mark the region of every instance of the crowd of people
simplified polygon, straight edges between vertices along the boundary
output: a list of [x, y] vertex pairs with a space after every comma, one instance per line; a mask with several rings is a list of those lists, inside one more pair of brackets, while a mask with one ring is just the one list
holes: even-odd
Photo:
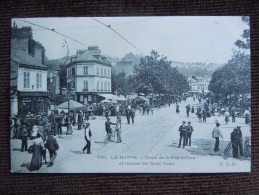
[[[48, 167], [52, 166], [57, 155], [57, 151], [59, 148], [58, 144], [54, 136], [63, 134], [62, 127], [66, 127], [67, 130], [77, 125], [78, 130], [84, 129], [84, 137], [87, 144], [82, 148], [83, 153], [86, 149], [87, 154], [91, 154], [91, 140], [92, 134], [89, 120], [94, 118], [95, 114], [101, 116], [106, 117], [105, 128], [107, 136], [107, 141], [112, 141], [112, 136], [115, 132], [117, 139], [117, 143], [122, 142], [122, 125], [122, 116], [126, 117], [127, 124], [134, 124], [135, 120], [136, 110], [139, 110], [139, 114], [148, 116], [149, 114], [153, 115], [153, 106], [147, 102], [133, 102], [125, 101], [125, 102], [98, 104], [94, 104], [89, 108], [77, 111], [72, 111], [65, 113], [62, 109], [61, 113], [56, 109], [52, 111], [48, 116], [41, 113], [35, 114], [28, 113], [25, 117], [20, 117], [17, 115], [11, 118], [11, 138], [21, 139], [21, 152], [31, 150], [32, 156], [30, 170], [38, 170], [42, 165], [42, 160], [46, 163]], [[236, 107], [232, 106], [228, 107], [216, 107], [210, 99], [206, 99], [203, 105], [201, 103], [201, 97], [193, 96], [194, 104], [197, 98], [199, 102], [198, 106], [188, 104], [186, 107], [186, 115], [188, 119], [190, 116], [196, 116], [199, 122], [206, 123], [206, 117], [215, 117], [215, 122], [216, 126], [212, 132], [212, 137], [216, 139], [214, 149], [215, 153], [219, 151], [219, 139], [222, 135], [220, 129], [219, 117], [224, 116], [227, 125], [231, 116], [233, 124], [235, 122], [236, 112]], [[231, 139], [233, 154], [233, 158], [238, 158], [238, 155], [243, 156], [243, 141], [240, 126], [237, 126], [231, 134]], [[179, 128], [180, 135], [178, 148], [179, 147], [191, 146], [191, 137], [194, 129], [189, 120], [187, 125], [184, 120]], [[175, 103], [176, 107], [176, 113], [180, 113], [180, 109], [179, 104], [182, 99], [186, 101], [186, 97], [184, 98], [173, 99], [169, 101], [169, 107], [171, 103]], [[251, 116], [249, 108], [244, 113], [246, 124], [250, 124], [251, 120], [250, 119]], [[28, 148], [28, 139], [33, 140], [33, 145]], [[110, 116], [116, 116], [116, 122], [111, 122]], [[47, 160], [46, 150], [49, 150], [49, 163]], [[113, 131], [111, 125], [115, 126]]]
[[[188, 104], [186, 107], [186, 114], [188, 119], [190, 115], [190, 112], [198, 118], [199, 122], [203, 122], [206, 123], [206, 118], [213, 116], [215, 117], [215, 126], [212, 131], [212, 138], [216, 138], [215, 139], [214, 153], [220, 151], [219, 146], [220, 141], [219, 140], [221, 137], [223, 140], [222, 132], [221, 134], [219, 119], [222, 115], [227, 126], [231, 116], [233, 124], [237, 121], [235, 119], [237, 114], [235, 106], [228, 107], [224, 107], [220, 108], [211, 104], [207, 99], [202, 107], [201, 102], [199, 100], [199, 104], [196, 108]], [[235, 158], [239, 158], [240, 156], [244, 156], [244, 149], [243, 145], [246, 144], [246, 150], [248, 150], [247, 146], [248, 147], [252, 147], [250, 142], [249, 139], [243, 140], [242, 134], [240, 126], [236, 126], [230, 135], [231, 139], [232, 156]], [[189, 121], [187, 126], [184, 120], [179, 128], [180, 135], [178, 147], [179, 149], [183, 144], [183, 148], [188, 145], [191, 146], [191, 136], [194, 130]], [[250, 110], [249, 108], [244, 111], [245, 124], [251, 124], [251, 117]], [[176, 105], [176, 113], [180, 112], [178, 103]], [[246, 151], [245, 157], [249, 156], [249, 151]], [[195, 96], [193, 96], [193, 100], [195, 103]]]

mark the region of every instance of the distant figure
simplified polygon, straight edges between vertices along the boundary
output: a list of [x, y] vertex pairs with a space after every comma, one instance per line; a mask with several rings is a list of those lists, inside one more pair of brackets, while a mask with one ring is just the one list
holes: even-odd
[[176, 113], [178, 114], [180, 112], [178, 102], [176, 105]]
[[129, 112], [129, 117], [131, 118], [132, 122], [132, 124], [134, 124], [135, 112], [135, 111], [132, 107]]
[[212, 134], [212, 138], [215, 138], [216, 140], [214, 150], [214, 152], [218, 152], [219, 150], [219, 138], [220, 136], [223, 140], [223, 137], [219, 128], [220, 124], [218, 123], [217, 123], [215, 128], [213, 129]]
[[228, 110], [227, 108], [224, 114], [225, 116], [225, 121], [227, 125], [228, 125], [230, 113], [229, 114]]
[[249, 124], [251, 122], [250, 119], [251, 121], [250, 116], [251, 116], [249, 111], [247, 108], [244, 113], [245, 119], [245, 124]]
[[236, 122], [235, 121], [235, 107], [232, 107], [231, 111], [232, 123]]
[[195, 113], [194, 105], [193, 107], [192, 105], [191, 111], [192, 115]]
[[202, 114], [203, 122], [207, 123], [206, 122], [207, 115], [206, 117], [207, 114], [205, 109], [202, 110]]
[[191, 108], [190, 105], [190, 104], [186, 106], [186, 109], [187, 117], [189, 117], [189, 113]]

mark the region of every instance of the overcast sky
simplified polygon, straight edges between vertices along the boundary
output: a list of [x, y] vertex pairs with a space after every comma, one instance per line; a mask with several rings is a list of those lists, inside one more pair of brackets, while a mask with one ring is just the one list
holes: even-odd
[[149, 54], [152, 49], [157, 51], [162, 55], [166, 56], [169, 60], [187, 62], [224, 63], [231, 57], [232, 51], [235, 47], [234, 42], [241, 37], [243, 30], [248, 27], [242, 22], [241, 17], [219, 16], [211, 16], [207, 17], [201, 16], [192, 17], [187, 16], [170, 17], [94, 17], [99, 21], [107, 25], [111, 25], [112, 28], [119, 33], [132, 44], [137, 48], [135, 48], [124, 40], [109, 28], [88, 17], [72, 18], [23, 18], [23, 20], [45, 27], [55, 30], [85, 44], [85, 46], [62, 36], [49, 30], [44, 29], [38, 26], [26, 23], [17, 19], [14, 19], [19, 28], [23, 26], [31, 26], [33, 30], [33, 36], [34, 40], [38, 41], [46, 48], [46, 54], [49, 59], [56, 59], [66, 56], [67, 50], [64, 46], [65, 40], [68, 44], [69, 50], [69, 55], [74, 55], [77, 49], [85, 49], [91, 45], [98, 45], [101, 50], [102, 54], [121, 58], [127, 53], [131, 52], [137, 55], [141, 53], [145, 55]]

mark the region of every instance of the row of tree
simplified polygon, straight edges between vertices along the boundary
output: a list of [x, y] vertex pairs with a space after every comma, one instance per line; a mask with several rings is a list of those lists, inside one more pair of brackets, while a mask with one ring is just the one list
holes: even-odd
[[[225, 65], [214, 72], [212, 76], [211, 80], [209, 84], [209, 90], [215, 94], [216, 98], [221, 99], [228, 98], [231, 104], [236, 104], [238, 99], [241, 94], [243, 100], [245, 94], [251, 93], [251, 73], [250, 75], [251, 70], [250, 49], [250, 34], [249, 29], [245, 29], [242, 36], [243, 40], [236, 40], [235, 45], [240, 49], [234, 52], [232, 57]], [[249, 17], [242, 17], [242, 21], [249, 25]]]
[[186, 77], [179, 72], [177, 68], [172, 67], [172, 62], [167, 60], [167, 58], [158, 54], [158, 52], [153, 50], [150, 54], [140, 59], [140, 63], [134, 67], [134, 75], [132, 76], [126, 77], [125, 73], [121, 73], [117, 74], [113, 73], [112, 78], [112, 90], [124, 95], [127, 95], [133, 93], [143, 93], [147, 95], [151, 93], [155, 94], [174, 95], [179, 95], [189, 90], [188, 82]]

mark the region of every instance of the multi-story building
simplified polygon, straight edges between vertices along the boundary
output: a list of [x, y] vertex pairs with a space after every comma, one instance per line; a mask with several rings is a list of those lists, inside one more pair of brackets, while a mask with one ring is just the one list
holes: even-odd
[[100, 96], [104, 96], [111, 93], [111, 63], [107, 61], [105, 56], [101, 55], [101, 52], [98, 46], [89, 46], [87, 50], [79, 50], [76, 55], [71, 57], [71, 62], [67, 66], [67, 87], [69, 92], [73, 95], [75, 100], [84, 104], [96, 103], [100, 100]]
[[10, 84], [11, 108], [11, 114], [20, 114], [24, 115], [30, 112], [34, 114], [41, 112], [47, 112], [49, 107], [49, 93], [47, 90], [47, 68], [44, 64], [45, 54], [45, 50], [43, 46], [39, 43], [33, 40], [31, 27], [25, 27], [19, 28], [14, 25], [11, 30], [11, 80]]
[[205, 77], [191, 76], [193, 77], [188, 77], [188, 79], [189, 85], [191, 90], [190, 91], [194, 93], [196, 92], [197, 93], [208, 92], [208, 88], [210, 79], [211, 78]]
[[140, 60], [140, 57], [137, 56], [131, 53], [127, 54], [121, 59], [121, 60], [117, 62], [116, 68], [116, 72], [118, 73], [122, 73], [123, 72], [127, 76], [133, 75], [134, 67], [134, 66], [139, 64]]

